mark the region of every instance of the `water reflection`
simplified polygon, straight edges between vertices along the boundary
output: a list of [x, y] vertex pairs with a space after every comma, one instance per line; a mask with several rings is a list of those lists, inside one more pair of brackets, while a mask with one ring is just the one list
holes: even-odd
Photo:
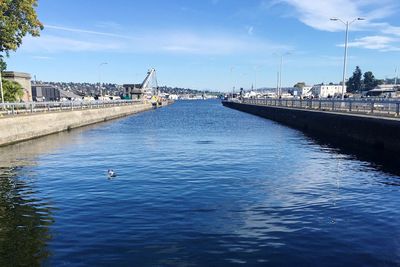
[[[2, 264], [38, 265], [41, 257], [48, 265], [124, 266], [229, 266], [238, 264], [284, 266], [312, 266], [318, 264], [325, 266], [379, 266], [400, 264], [398, 243], [400, 215], [399, 186], [382, 186], [381, 182], [399, 178], [376, 169], [368, 162], [357, 160], [346, 154], [307, 138], [300, 132], [258, 117], [224, 108], [215, 102], [179, 102], [167, 108], [145, 113], [88, 130], [84, 129], [33, 141], [30, 145], [22, 144], [0, 150], [11, 154], [1, 161], [5, 164], [2, 194], [2, 220], [14, 218], [12, 207], [21, 214], [7, 228], [16, 229], [21, 225], [33, 232], [2, 231]], [[13, 237], [26, 243], [25, 254], [17, 255], [5, 245], [12, 244]], [[112, 181], [107, 180], [106, 172], [110, 167], [117, 171], [119, 177]]]
[[310, 138], [310, 144], [318, 144], [321, 150], [330, 153], [334, 153], [343, 157], [350, 161], [353, 160], [357, 160], [363, 162], [362, 169], [369, 168], [372, 170], [379, 170], [396, 175], [400, 176], [400, 154], [362, 144], [349, 142], [344, 142], [343, 140], [334, 138], [329, 138], [308, 132], [304, 132], [305, 135]]
[[53, 223], [52, 214], [52, 209], [45, 200], [35, 197], [36, 192], [32, 182], [33, 177], [28, 174], [24, 174], [22, 168], [10, 168], [2, 167], [0, 170], [0, 266], [36, 266], [40, 265], [41, 261], [49, 256], [49, 251], [46, 245], [47, 241], [51, 239], [51, 234], [48, 227]]
[[49, 198], [42, 194], [36, 186], [37, 177], [33, 167], [37, 165], [36, 159], [54, 152], [58, 149], [68, 145], [73, 145], [83, 141], [80, 137], [82, 132], [86, 131], [94, 126], [79, 129], [69, 132], [65, 132], [0, 148], [0, 266], [40, 266], [43, 261], [51, 255], [50, 251], [47, 244], [52, 238], [52, 233], [49, 227], [54, 223], [53, 212], [56, 209]]

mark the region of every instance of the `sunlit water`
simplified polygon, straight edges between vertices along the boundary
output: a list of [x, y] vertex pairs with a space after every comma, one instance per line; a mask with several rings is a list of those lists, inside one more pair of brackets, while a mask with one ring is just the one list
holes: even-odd
[[[244, 264], [267, 266], [400, 266], [400, 181], [398, 176], [378, 170], [371, 164], [341, 153], [332, 148], [322, 147], [300, 132], [261, 118], [223, 107], [218, 101], [176, 102], [168, 107], [85, 128], [43, 138], [14, 146], [1, 148], [0, 191], [0, 266], [35, 265], [58, 266], [227, 266]], [[114, 169], [118, 176], [113, 179], [107, 179], [107, 169]]]

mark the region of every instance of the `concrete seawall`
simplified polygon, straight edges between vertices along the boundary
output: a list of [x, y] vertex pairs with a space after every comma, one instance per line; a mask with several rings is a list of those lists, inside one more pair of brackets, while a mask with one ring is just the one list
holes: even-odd
[[395, 154], [396, 158], [400, 158], [398, 152], [400, 152], [400, 120], [396, 118], [385, 118], [362, 115], [319, 111], [289, 108], [265, 106], [230, 102], [223, 102], [224, 106], [270, 119], [303, 131], [315, 136], [332, 139], [335, 143], [348, 143], [348, 144], [367, 147], [376, 151], [383, 151]]
[[130, 105], [110, 107], [94, 109], [88, 109], [68, 111], [53, 112], [33, 114], [28, 115], [12, 116], [0, 118], [0, 146], [7, 145], [59, 132], [83, 126], [105, 121], [141, 112], [152, 109], [152, 104], [136, 104], [134, 105]]

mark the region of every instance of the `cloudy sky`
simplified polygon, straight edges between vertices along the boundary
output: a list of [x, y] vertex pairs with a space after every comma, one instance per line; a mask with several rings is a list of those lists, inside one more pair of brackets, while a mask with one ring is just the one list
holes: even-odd
[[280, 55], [284, 54], [282, 80], [283, 86], [290, 86], [299, 81], [311, 84], [323, 82], [340, 82], [342, 73], [344, 32], [345, 26], [340, 22], [329, 21], [331, 17], [339, 17], [345, 22], [361, 16], [367, 20], [354, 22], [350, 27], [348, 74], [358, 65], [365, 71], [371, 70], [379, 78], [394, 77], [400, 53], [400, 23], [397, 17], [400, 7], [399, 0], [189, 0], [156, 0], [148, 1], [113, 0], [39, 0], [38, 14], [45, 27], [40, 38], [26, 37], [21, 48], [7, 60], [9, 70], [29, 72], [40, 80], [53, 81], [98, 82], [101, 76], [101, 81], [119, 83], [142, 82], [148, 68], [156, 67], [159, 84], [164, 85], [227, 91], [234, 87], [275, 87]]

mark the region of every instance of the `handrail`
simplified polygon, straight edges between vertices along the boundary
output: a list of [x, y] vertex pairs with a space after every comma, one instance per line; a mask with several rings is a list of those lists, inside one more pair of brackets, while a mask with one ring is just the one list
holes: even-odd
[[109, 107], [118, 106], [135, 105], [145, 103], [141, 100], [110, 100], [102, 101], [96, 100], [98, 101], [72, 101], [50, 102], [32, 102], [10, 103], [0, 103], [0, 115], [14, 115], [31, 113], [46, 112], [51, 112], [72, 110], [81, 109], [93, 109]]
[[[343, 100], [339, 99], [302, 99], [284, 98], [280, 99], [276, 98], [244, 98], [240, 100], [241, 103], [259, 105], [280, 107], [302, 109], [338, 112], [379, 116], [390, 117], [400, 117], [400, 100], [366, 99], [368, 100], [360, 99], [347, 99]], [[233, 102], [238, 102], [238, 100], [229, 100]]]

